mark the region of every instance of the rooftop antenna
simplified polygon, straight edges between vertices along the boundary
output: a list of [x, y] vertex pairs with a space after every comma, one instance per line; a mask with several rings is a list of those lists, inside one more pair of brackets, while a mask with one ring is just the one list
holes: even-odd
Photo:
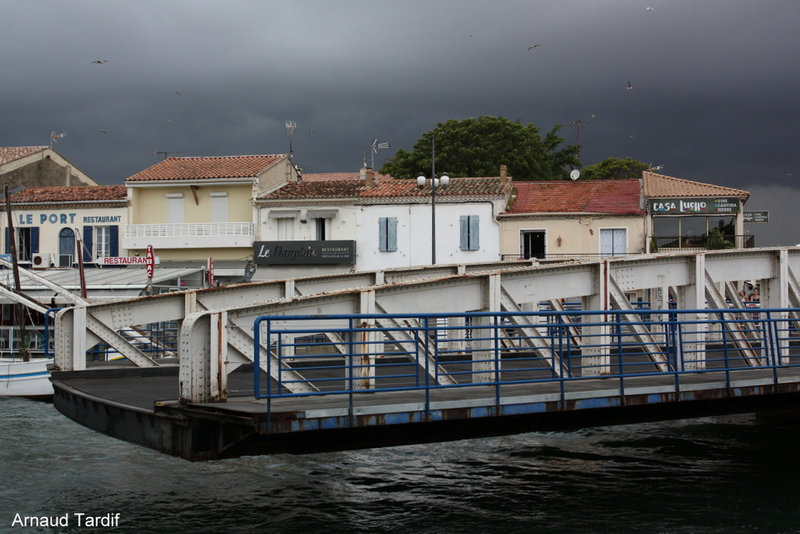
[[50, 148], [52, 148], [53, 144], [58, 142], [58, 139], [61, 139], [66, 136], [67, 132], [57, 133], [55, 131], [51, 131], [50, 138]]
[[580, 149], [581, 147], [580, 142], [580, 138], [581, 130], [586, 126], [579, 118], [578, 120], [571, 122], [569, 126], [575, 126], [576, 130], [576, 159], [580, 160]]
[[289, 137], [289, 157], [291, 161], [293, 154], [293, 136], [296, 129], [296, 122], [287, 120], [285, 123], [285, 127]]
[[180, 152], [176, 152], [158, 151], [154, 151], [154, 155], [156, 156], [163, 155], [164, 160], [171, 155], [174, 155], [182, 153]]
[[390, 142], [379, 142], [376, 137], [371, 144], [371, 168], [375, 169], [374, 168], [374, 156], [378, 151], [380, 149], [390, 149]]

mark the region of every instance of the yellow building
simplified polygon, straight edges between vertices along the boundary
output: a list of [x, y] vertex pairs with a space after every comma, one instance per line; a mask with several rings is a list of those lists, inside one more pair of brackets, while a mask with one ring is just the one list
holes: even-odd
[[144, 254], [149, 245], [162, 262], [204, 261], [210, 257], [222, 261], [230, 260], [245, 261], [251, 258], [254, 238], [254, 214], [252, 200], [256, 195], [286, 182], [298, 180], [298, 172], [287, 155], [247, 155], [214, 157], [170, 157], [124, 180], [131, 200], [129, 221], [122, 240], [122, 246], [132, 254]]

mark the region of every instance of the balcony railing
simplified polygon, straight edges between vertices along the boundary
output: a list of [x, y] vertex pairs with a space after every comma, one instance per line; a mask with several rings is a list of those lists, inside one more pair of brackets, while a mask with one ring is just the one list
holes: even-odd
[[124, 248], [142, 248], [148, 245], [167, 247], [231, 247], [252, 246], [254, 234], [254, 224], [250, 222], [220, 222], [218, 223], [176, 223], [154, 224], [130, 224], [125, 227], [123, 243]]
[[699, 236], [653, 236], [651, 243], [651, 250], [655, 251], [667, 249], [669, 250], [682, 249], [714, 249], [737, 248], [754, 248], [755, 244], [755, 236], [751, 235], [703, 235]]

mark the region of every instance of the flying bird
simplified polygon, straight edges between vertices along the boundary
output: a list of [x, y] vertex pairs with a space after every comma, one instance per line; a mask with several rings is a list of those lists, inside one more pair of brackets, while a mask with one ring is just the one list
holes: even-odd
[[540, 46], [540, 44], [534, 44], [530, 46], [529, 45], [528, 51], [531, 51]]
[[175, 93], [176, 95], [181, 96], [182, 94], [182, 92], [178, 90], [176, 90]]
[[633, 88], [632, 82], [628, 81], [626, 87], [627, 90], [632, 90]]
[[90, 62], [93, 64], [98, 64], [98, 65], [102, 64], [107, 63], [107, 60], [103, 59], [104, 60], [94, 60]]
[[648, 11], [653, 12], [655, 8], [647, 6], [649, 7], [646, 7], [646, 11]]
[[105, 129], [100, 129], [99, 132], [105, 134], [106, 134], [109, 132]]

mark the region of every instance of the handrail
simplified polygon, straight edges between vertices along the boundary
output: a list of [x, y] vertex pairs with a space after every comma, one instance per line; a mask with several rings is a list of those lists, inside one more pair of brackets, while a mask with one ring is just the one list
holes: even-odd
[[[285, 397], [347, 395], [350, 414], [354, 406], [353, 398], [363, 393], [410, 391], [423, 391], [426, 411], [433, 391], [454, 388], [491, 387], [499, 406], [504, 385], [558, 383], [561, 399], [565, 399], [565, 383], [600, 378], [618, 381], [619, 394], [624, 397], [626, 384], [630, 379], [652, 376], [673, 376], [676, 392], [686, 376], [701, 373], [722, 373], [730, 386], [732, 372], [769, 368], [777, 385], [779, 368], [800, 366], [800, 326], [788, 315], [795, 309], [705, 309], [569, 310], [565, 311], [384, 314], [261, 316], [254, 321], [254, 397], [267, 399], [268, 422], [272, 400]], [[266, 389], [262, 391], [261, 362], [265, 357]], [[315, 384], [298, 391], [298, 381]], [[298, 372], [284, 375], [283, 370], [290, 368]], [[440, 380], [445, 373], [450, 381]], [[566, 374], [555, 369], [568, 369]]]

